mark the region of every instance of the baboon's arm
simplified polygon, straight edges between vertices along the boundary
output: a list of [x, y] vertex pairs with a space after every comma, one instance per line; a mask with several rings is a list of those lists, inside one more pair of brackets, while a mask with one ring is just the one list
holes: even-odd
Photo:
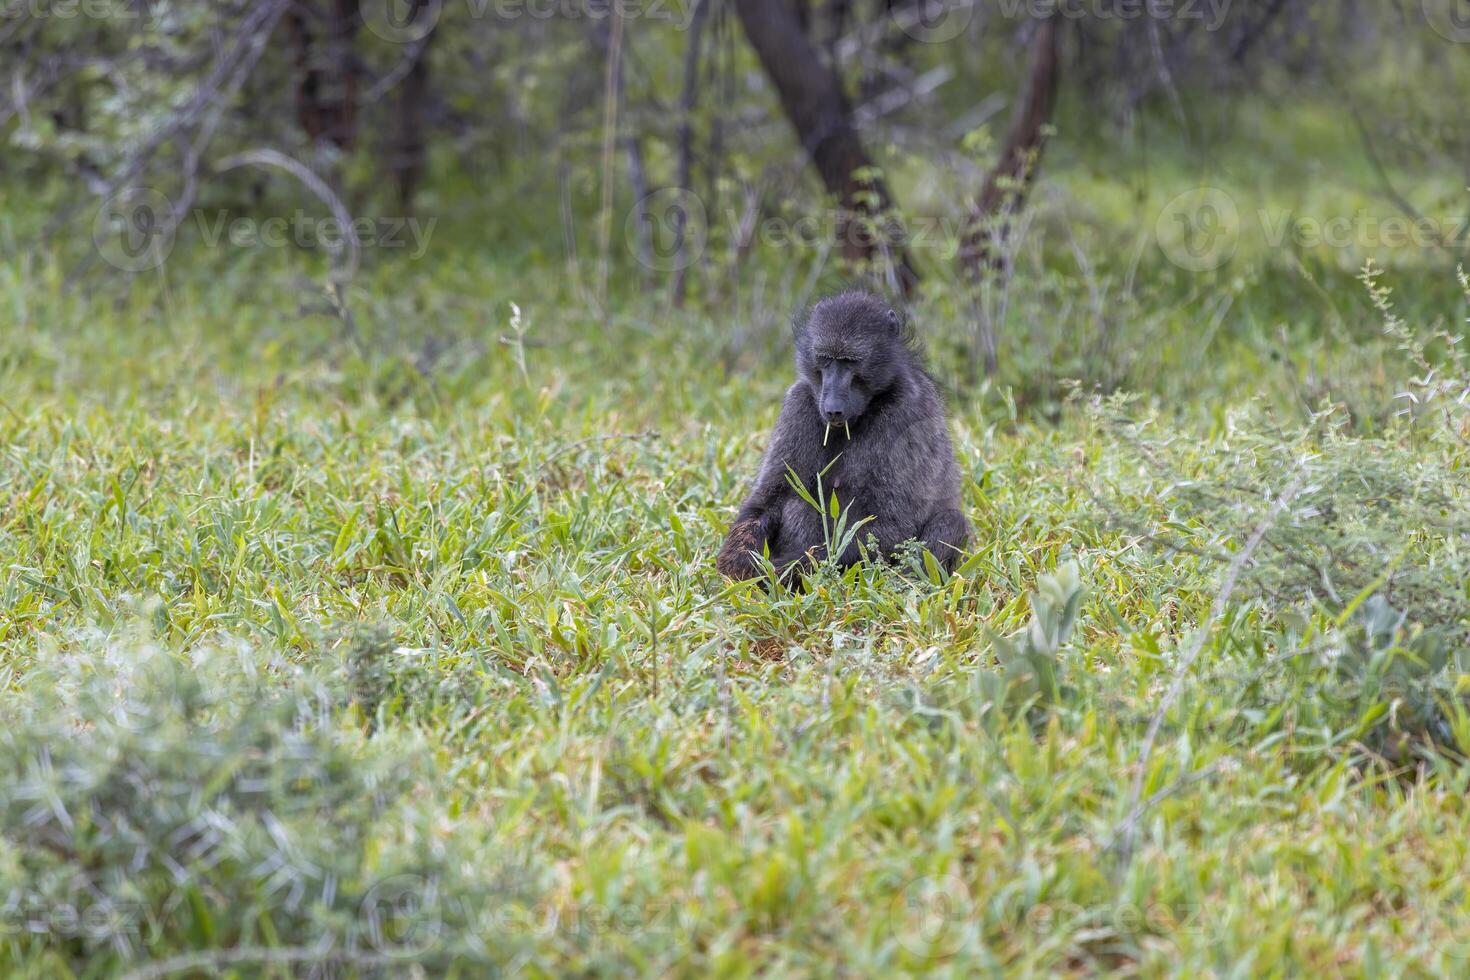
[[716, 565], [720, 573], [728, 578], [742, 580], [757, 577], [761, 572], [755, 556], [762, 554], [768, 543], [774, 545], [776, 534], [772, 524], [780, 512], [772, 510], [759, 515], [738, 517], [730, 529], [718, 555]]
[[717, 558], [717, 569], [728, 578], [739, 580], [752, 578], [760, 575], [760, 567], [755, 557], [769, 546], [774, 558], [780, 526], [783, 482], [778, 485], [766, 482], [770, 450], [762, 466], [761, 475], [742, 505], [728, 533]]
[[782, 509], [786, 496], [792, 492], [787, 480], [787, 464], [800, 450], [801, 421], [798, 416], [801, 409], [801, 396], [794, 385], [788, 392], [770, 444], [765, 453], [756, 481], [741, 506], [718, 555], [716, 565], [721, 574], [733, 579], [749, 579], [761, 574], [752, 553], [758, 555], [768, 546], [775, 557]]

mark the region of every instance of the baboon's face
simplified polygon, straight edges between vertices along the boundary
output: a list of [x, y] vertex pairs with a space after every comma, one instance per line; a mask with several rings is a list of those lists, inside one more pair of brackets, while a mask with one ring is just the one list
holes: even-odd
[[864, 415], [874, 399], [893, 387], [898, 369], [895, 355], [902, 344], [898, 315], [880, 302], [867, 297], [857, 301], [846, 294], [818, 304], [796, 339], [798, 371], [810, 390], [823, 420], [830, 425], [849, 424]]

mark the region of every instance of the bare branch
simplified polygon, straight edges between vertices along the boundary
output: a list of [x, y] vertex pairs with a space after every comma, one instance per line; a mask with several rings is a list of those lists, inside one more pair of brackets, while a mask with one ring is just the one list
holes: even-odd
[[351, 280], [359, 265], [361, 246], [351, 214], [340, 198], [323, 179], [297, 160], [275, 149], [263, 148], [232, 155], [218, 162], [213, 169], [216, 174], [248, 166], [279, 169], [293, 176], [326, 205], [343, 229], [343, 239], [347, 246], [345, 260], [339, 262], [331, 277], [334, 284], [342, 284]]
[[1190, 672], [1219, 620], [1223, 617], [1240, 575], [1278, 518], [1303, 487], [1307, 473], [1300, 467], [1298, 473], [1288, 487], [1275, 501], [1227, 568], [1206, 620], [1197, 631], [1193, 644], [1178, 663], [1173, 681], [1150, 720], [1135, 769], [1128, 813], [1115, 830], [1112, 838], [1123, 868], [1131, 861], [1136, 838], [1137, 824], [1151, 802], [1143, 800], [1143, 791], [1148, 772], [1148, 766], [1159, 731], [1168, 712], [1183, 691]]

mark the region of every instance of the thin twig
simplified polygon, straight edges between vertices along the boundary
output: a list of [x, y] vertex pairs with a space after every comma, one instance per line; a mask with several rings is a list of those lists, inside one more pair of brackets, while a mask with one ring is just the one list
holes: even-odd
[[[676, 187], [686, 196], [692, 194], [693, 142], [693, 117], [699, 94], [699, 73], [704, 25], [714, 0], [694, 0], [685, 55], [683, 90], [680, 103], [680, 121], [677, 139]], [[688, 271], [687, 214], [681, 206], [674, 215], [674, 277], [671, 289], [671, 300], [675, 308], [683, 308], [686, 293]]]
[[601, 205], [600, 211], [598, 280], [596, 298], [600, 312], [606, 309], [609, 274], [613, 187], [613, 151], [618, 121], [619, 94], [622, 86], [622, 53], [624, 33], [624, 22], [620, 9], [615, 6], [611, 16], [611, 32], [608, 44], [603, 126]]
[[[1351, 105], [1351, 111], [1365, 154], [1377, 177], [1383, 194], [1395, 207], [1422, 227], [1429, 227], [1429, 223], [1425, 217], [1394, 185], [1378, 153], [1370, 132], [1357, 106]], [[1435, 231], [1431, 231], [1434, 246], [1442, 251], [1451, 251], [1444, 241], [1443, 235]]]
[[261, 148], [232, 155], [220, 161], [213, 169], [216, 174], [248, 166], [279, 169], [293, 176], [326, 205], [342, 228], [343, 239], [347, 246], [345, 260], [340, 263], [333, 277], [333, 283], [349, 282], [358, 268], [361, 246], [351, 213], [341, 199], [322, 178], [305, 165], [284, 153], [271, 148]]
[[[105, 200], [129, 184], [146, 166], [156, 152], [168, 141], [193, 128], [203, 114], [218, 103], [221, 90], [235, 92], [252, 71], [265, 50], [277, 23], [291, 5], [291, 0], [269, 0], [252, 9], [243, 19], [235, 35], [233, 45], [196, 89], [183, 109], [152, 131], [116, 172], [98, 191], [98, 196]], [[43, 237], [49, 237], [71, 220], [83, 205], [79, 203], [64, 210], [50, 221], [43, 232]]]
[[1176, 668], [1174, 680], [1151, 718], [1137, 763], [1127, 815], [1114, 831], [1113, 840], [1119, 856], [1119, 869], [1125, 869], [1130, 862], [1134, 848], [1138, 821], [1148, 809], [1148, 802], [1143, 800], [1143, 791], [1148, 772], [1148, 766], [1159, 731], [1168, 712], [1182, 692], [1195, 662], [1200, 655], [1215, 626], [1223, 616], [1240, 574], [1264, 539], [1276, 520], [1300, 491], [1306, 480], [1306, 471], [1300, 468], [1291, 484], [1276, 500], [1228, 566], [1205, 623], [1198, 630], [1193, 644]]

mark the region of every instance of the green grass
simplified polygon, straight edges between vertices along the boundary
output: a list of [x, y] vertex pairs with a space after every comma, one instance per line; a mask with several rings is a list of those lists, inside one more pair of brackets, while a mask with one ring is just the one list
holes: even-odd
[[[713, 571], [713, 552], [756, 464], [788, 375], [779, 334], [745, 327], [784, 321], [789, 295], [718, 317], [621, 294], [612, 316], [594, 314], [555, 271], [500, 268], [470, 249], [440, 248], [420, 267], [371, 267], [354, 292], [356, 339], [295, 281], [296, 256], [180, 257], [127, 287], [69, 288], [53, 255], [24, 256], [0, 273], [0, 308], [11, 322], [0, 358], [0, 712], [16, 720], [0, 747], [0, 959], [11, 973], [103, 975], [193, 951], [244, 975], [291, 975], [324, 960], [368, 975], [419, 962], [432, 973], [749, 975], [1053, 973], [1402, 975], [1463, 972], [1470, 954], [1465, 755], [1470, 749], [1458, 658], [1396, 686], [1388, 667], [1430, 632], [1464, 653], [1467, 555], [1465, 415], [1396, 419], [1393, 398], [1419, 372], [1388, 340], [1363, 288], [1325, 262], [1315, 285], [1279, 256], [1249, 251], [1220, 276], [1185, 277], [1151, 257], [1140, 289], [1106, 310], [1130, 359], [1108, 378], [1075, 356], [1093, 318], [1067, 251], [1018, 288], [1016, 320], [1035, 342], [1005, 337], [1003, 376], [955, 396], [953, 426], [976, 550], [952, 580], [877, 568], [824, 574], [802, 595], [728, 586]], [[1032, 598], [1073, 562], [1085, 588], [1075, 629], [1051, 647], [1026, 639]], [[1459, 319], [1464, 303], [1446, 269], [1412, 267], [1394, 281], [1418, 329]], [[919, 311], [941, 376], [955, 380], [966, 321], [943, 293]], [[1212, 620], [1225, 567], [1299, 472], [1305, 485]], [[1373, 646], [1352, 611], [1373, 590], [1410, 617], [1385, 646]], [[1058, 673], [1054, 688], [1008, 667], [1026, 652]], [[120, 908], [122, 925], [85, 927], [66, 913]], [[1143, 796], [1131, 849], [1121, 846], [1141, 763]], [[1234, 297], [1207, 352], [1197, 338], [1225, 296]], [[1144, 391], [1131, 403], [1091, 395], [1093, 383]], [[525, 311], [524, 345], [510, 335], [510, 302]], [[1163, 708], [1158, 742], [1144, 759], [1146, 728]], [[1163, 699], [1181, 665], [1189, 671], [1179, 700]], [[1104, 217], [1082, 234], [1129, 236]]]

